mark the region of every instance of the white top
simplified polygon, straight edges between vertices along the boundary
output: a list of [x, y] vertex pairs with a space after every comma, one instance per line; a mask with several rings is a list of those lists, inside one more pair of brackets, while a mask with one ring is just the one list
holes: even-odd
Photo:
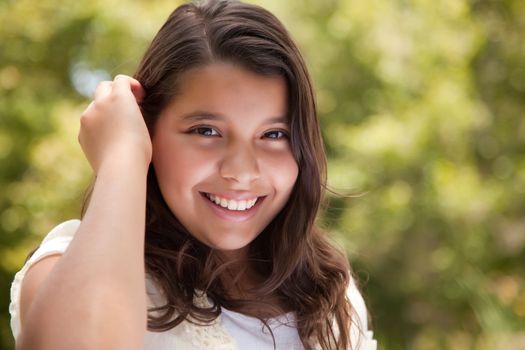
[[[209, 325], [199, 326], [185, 320], [176, 327], [164, 332], [154, 332], [146, 331], [144, 346], [144, 350], [184, 350], [207, 349], [228, 350], [249, 349], [274, 350], [273, 341], [270, 333], [259, 319], [222, 308], [222, 314]], [[79, 225], [80, 220], [69, 220], [53, 228], [47, 235], [40, 246], [15, 276], [11, 288], [11, 301], [9, 307], [11, 318], [11, 329], [15, 340], [21, 331], [20, 314], [20, 292], [22, 280], [30, 267], [38, 261], [49, 255], [65, 252]], [[377, 350], [377, 344], [368, 328], [367, 312], [363, 298], [352, 280], [348, 290], [348, 295], [354, 310], [353, 323], [351, 327], [351, 336], [352, 348], [358, 350]], [[295, 313], [292, 312], [270, 319], [268, 323], [274, 335], [277, 349], [304, 349], [295, 326]], [[146, 283], [148, 298], [148, 307], [164, 305], [162, 296], [148, 277]], [[199, 306], [209, 306], [210, 302], [204, 294], [194, 297], [194, 303]]]

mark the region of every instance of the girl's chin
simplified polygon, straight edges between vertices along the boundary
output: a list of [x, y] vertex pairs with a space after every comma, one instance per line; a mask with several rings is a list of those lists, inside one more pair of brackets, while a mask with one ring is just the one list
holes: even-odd
[[209, 240], [205, 242], [200, 241], [209, 247], [215, 250], [219, 251], [226, 256], [235, 256], [241, 254], [247, 250], [249, 245], [254, 240], [244, 240], [237, 239], [233, 240], [211, 241]]
[[248, 242], [232, 242], [227, 244], [224, 242], [219, 242], [215, 243], [207, 244], [210, 248], [217, 250], [226, 255], [235, 255], [240, 253], [249, 247], [247, 246], [252, 242], [250, 241]]

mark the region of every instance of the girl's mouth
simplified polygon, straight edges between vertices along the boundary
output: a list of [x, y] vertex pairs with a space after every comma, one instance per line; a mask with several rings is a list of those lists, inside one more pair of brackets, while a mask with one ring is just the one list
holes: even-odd
[[254, 206], [261, 197], [255, 197], [251, 199], [242, 200], [238, 200], [228, 199], [212, 194], [208, 193], [203, 193], [210, 201], [219, 206], [226, 209], [233, 211], [241, 211], [248, 210]]
[[210, 193], [200, 192], [202, 196], [218, 216], [229, 221], [243, 221], [251, 218], [267, 196], [254, 197], [249, 199], [238, 200], [228, 199]]

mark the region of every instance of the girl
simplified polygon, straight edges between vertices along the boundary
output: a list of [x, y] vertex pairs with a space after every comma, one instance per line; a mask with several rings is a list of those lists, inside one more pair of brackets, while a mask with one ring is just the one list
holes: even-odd
[[347, 259], [314, 224], [325, 185], [325, 156], [319, 129], [312, 85], [302, 57], [284, 27], [273, 15], [259, 7], [231, 1], [212, 1], [202, 4], [186, 4], [174, 10], [145, 53], [134, 78], [119, 75], [112, 82], [102, 82], [96, 89], [95, 97], [81, 117], [79, 142], [97, 177], [83, 219], [67, 221], [54, 228], [16, 276], [12, 286], [10, 313], [18, 349], [142, 349], [375, 349], [375, 342], [367, 328], [366, 308], [352, 278]]

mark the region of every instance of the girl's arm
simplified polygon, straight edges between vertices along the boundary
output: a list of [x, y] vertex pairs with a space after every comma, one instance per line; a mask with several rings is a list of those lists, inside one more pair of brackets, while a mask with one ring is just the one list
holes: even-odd
[[79, 139], [81, 145], [97, 176], [89, 206], [74, 238], [64, 255], [54, 261], [54, 266], [39, 269], [37, 264], [44, 263], [45, 259], [33, 266], [22, 285], [22, 331], [17, 342], [17, 349], [141, 349], [147, 322], [144, 258], [144, 238], [146, 191], [146, 177], [151, 154], [151, 142], [135, 98], [139, 99], [137, 82], [128, 77], [118, 76], [115, 81], [100, 85], [95, 100], [84, 114]]

